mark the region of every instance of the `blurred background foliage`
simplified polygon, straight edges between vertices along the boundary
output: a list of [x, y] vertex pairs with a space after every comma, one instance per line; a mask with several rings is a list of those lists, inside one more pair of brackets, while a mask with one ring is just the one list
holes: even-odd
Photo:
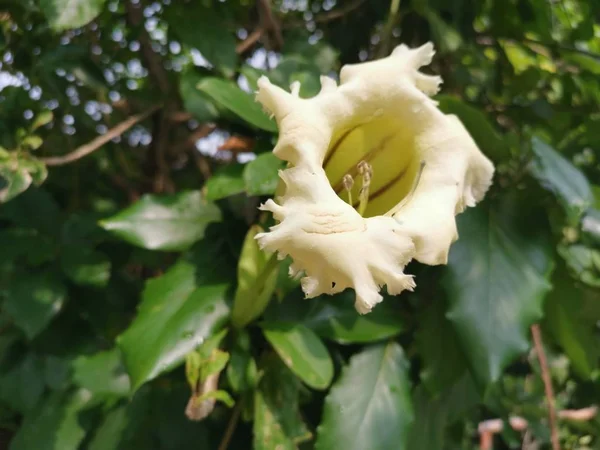
[[[600, 449], [600, 422], [592, 406], [600, 401], [600, 3], [595, 0], [0, 0], [0, 447], [14, 450], [213, 449], [422, 450], [551, 448], [548, 402], [529, 327], [540, 323], [559, 418], [557, 431], [563, 449]], [[335, 77], [342, 65], [384, 56], [397, 44], [420, 45], [431, 39], [439, 50], [429, 71], [444, 77], [440, 109], [459, 116], [498, 171], [486, 202], [458, 217], [461, 238], [452, 248], [448, 267], [409, 266], [419, 282], [415, 292], [388, 298], [368, 315], [359, 317], [353, 308], [353, 292], [304, 302], [298, 284], [287, 278], [288, 262], [273, 262], [258, 250], [252, 236], [272, 223], [255, 208], [276, 190], [281, 162], [270, 154], [278, 129], [250, 95], [262, 73], [283, 87], [300, 80], [305, 98], [319, 91], [321, 73]], [[528, 424], [489, 431], [487, 419], [507, 420], [517, 415]]]

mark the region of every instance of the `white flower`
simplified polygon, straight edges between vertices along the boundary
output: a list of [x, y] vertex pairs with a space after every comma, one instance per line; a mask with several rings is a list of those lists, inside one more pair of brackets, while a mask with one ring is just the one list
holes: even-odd
[[[356, 291], [356, 310], [367, 314], [382, 298], [378, 291], [386, 284], [389, 293], [396, 294], [415, 287], [412, 277], [402, 272], [412, 257], [425, 264], [446, 264], [450, 244], [458, 238], [454, 216], [482, 199], [490, 184], [494, 169], [492, 164], [479, 150], [457, 117], [443, 114], [428, 96], [436, 93], [441, 82], [440, 77], [422, 74], [417, 69], [431, 62], [433, 47], [430, 43], [416, 49], [400, 45], [385, 59], [342, 67], [339, 87], [331, 78], [321, 77], [322, 88], [319, 94], [309, 99], [298, 98], [299, 84], [292, 84], [291, 93], [271, 84], [265, 76], [259, 79], [257, 100], [275, 116], [281, 134], [273, 153], [288, 164], [289, 168], [280, 172], [286, 192], [275, 200], [268, 200], [261, 208], [272, 212], [278, 223], [269, 232], [256, 235], [262, 248], [292, 258], [291, 276], [303, 273], [302, 287], [308, 299], [324, 293], [332, 294], [350, 287]], [[357, 183], [350, 193], [367, 208], [364, 217], [337, 195], [361, 170], [357, 161], [367, 161], [362, 167], [364, 189]], [[370, 188], [372, 194], [367, 205], [366, 193]]]

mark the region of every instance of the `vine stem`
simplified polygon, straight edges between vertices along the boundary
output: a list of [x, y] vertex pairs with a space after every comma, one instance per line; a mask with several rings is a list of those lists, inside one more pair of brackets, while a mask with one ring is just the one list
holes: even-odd
[[555, 405], [555, 401], [550, 372], [548, 367], [546, 355], [543, 348], [543, 343], [540, 329], [538, 324], [531, 325], [531, 331], [538, 360], [540, 364], [542, 378], [544, 385], [546, 399], [548, 406], [549, 423], [551, 432], [551, 441], [553, 450], [560, 450], [560, 445], [557, 424], [557, 417]]
[[240, 399], [236, 404], [233, 411], [228, 423], [225, 433], [219, 445], [218, 450], [226, 450], [229, 444], [234, 432], [240, 417], [242, 406], [242, 400]]

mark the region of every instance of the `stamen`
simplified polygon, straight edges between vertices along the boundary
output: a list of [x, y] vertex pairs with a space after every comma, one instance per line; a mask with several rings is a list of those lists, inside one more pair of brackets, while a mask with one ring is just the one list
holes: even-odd
[[421, 161], [419, 168], [410, 191], [397, 205], [385, 214], [385, 216], [392, 216], [400, 211], [410, 200], [414, 194], [417, 188], [425, 166], [425, 161]]
[[352, 189], [354, 184], [354, 180], [352, 176], [349, 174], [344, 175], [344, 176], [342, 181], [344, 189], [345, 189], [348, 195], [348, 203], [349, 205], [353, 205], [352, 193]]
[[362, 184], [361, 188], [359, 192], [359, 202], [358, 211], [361, 216], [363, 216], [365, 212], [368, 203], [369, 195], [369, 191], [371, 180], [373, 173], [371, 165], [365, 161], [360, 161], [357, 166], [358, 172], [362, 179]]

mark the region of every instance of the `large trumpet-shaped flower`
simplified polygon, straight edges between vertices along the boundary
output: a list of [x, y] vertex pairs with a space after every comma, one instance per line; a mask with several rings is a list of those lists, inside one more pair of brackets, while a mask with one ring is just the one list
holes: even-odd
[[[291, 85], [291, 94], [270, 83], [265, 76], [258, 81], [257, 99], [276, 119], [280, 132], [274, 154], [288, 163], [288, 169], [279, 172], [286, 191], [274, 200], [269, 200], [260, 208], [272, 212], [277, 223], [269, 232], [256, 235], [261, 248], [294, 259], [289, 271], [292, 276], [303, 274], [301, 285], [307, 297], [339, 292], [349, 287], [356, 291], [356, 311], [365, 314], [383, 298], [379, 292], [384, 284], [391, 295], [415, 287], [413, 277], [404, 273], [404, 268], [412, 258], [429, 265], [446, 264], [451, 243], [458, 238], [454, 216], [482, 199], [491, 182], [494, 170], [492, 163], [483, 155], [457, 117], [443, 114], [429, 97], [438, 91], [442, 78], [419, 73], [418, 68], [430, 63], [434, 52], [431, 43], [415, 49], [399, 45], [388, 58], [342, 67], [339, 87], [332, 78], [322, 77], [320, 93], [311, 99], [299, 98], [299, 84]], [[358, 176], [363, 183], [353, 182]]]

